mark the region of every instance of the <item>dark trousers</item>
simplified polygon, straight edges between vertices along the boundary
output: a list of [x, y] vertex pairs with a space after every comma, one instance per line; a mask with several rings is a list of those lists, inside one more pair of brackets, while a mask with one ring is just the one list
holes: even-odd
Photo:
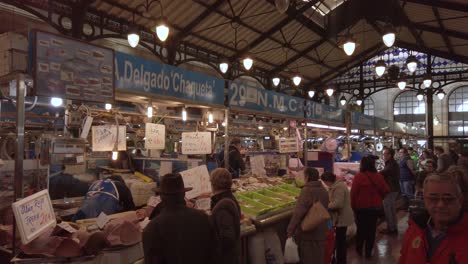
[[335, 227], [335, 242], [336, 258], [337, 264], [346, 264], [347, 251], [346, 236], [347, 228], [346, 226], [342, 227], [341, 226], [339, 227]]
[[356, 249], [360, 255], [365, 245], [365, 252], [366, 256], [371, 256], [375, 241], [376, 229], [378, 214], [379, 214], [377, 210], [369, 209], [359, 209], [355, 211], [357, 231], [356, 242]]

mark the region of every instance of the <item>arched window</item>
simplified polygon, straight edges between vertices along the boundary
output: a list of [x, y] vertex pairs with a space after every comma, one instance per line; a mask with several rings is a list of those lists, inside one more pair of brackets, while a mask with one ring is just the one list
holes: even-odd
[[396, 98], [394, 102], [394, 121], [403, 123], [410, 127], [425, 128], [426, 110], [426, 104], [424, 100], [418, 101], [416, 96], [418, 92], [412, 91], [406, 91], [399, 94]]
[[[363, 102], [364, 108], [364, 112], [363, 112], [365, 115], [374, 116], [375, 114], [374, 110], [375, 108], [374, 102], [372, 98], [371, 97], [367, 97]], [[352, 97], [350, 103], [355, 104], [356, 104], [356, 97]]]
[[454, 136], [463, 136], [468, 135], [468, 86], [458, 88], [451, 93], [448, 99], [448, 103], [449, 113], [448, 117], [449, 119], [449, 135]]

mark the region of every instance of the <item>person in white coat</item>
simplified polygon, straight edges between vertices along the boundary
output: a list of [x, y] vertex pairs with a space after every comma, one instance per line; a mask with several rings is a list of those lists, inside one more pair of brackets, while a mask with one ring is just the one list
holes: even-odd
[[346, 251], [347, 253], [346, 239], [347, 227], [352, 225], [354, 222], [354, 215], [351, 206], [350, 193], [346, 184], [343, 179], [336, 179], [336, 175], [331, 172], [324, 172], [321, 177], [322, 181], [329, 187], [329, 201], [328, 208], [332, 217], [332, 221], [335, 229], [336, 238], [335, 242], [336, 256], [337, 263], [344, 264], [346, 263]]

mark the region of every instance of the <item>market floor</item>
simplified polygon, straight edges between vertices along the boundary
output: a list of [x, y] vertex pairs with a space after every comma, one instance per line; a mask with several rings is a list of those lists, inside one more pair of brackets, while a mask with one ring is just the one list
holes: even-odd
[[[353, 243], [349, 244], [348, 249], [348, 256], [347, 254], [349, 264], [359, 264], [363, 263], [368, 264], [393, 264], [397, 263], [399, 258], [402, 239], [405, 232], [408, 226], [407, 222], [408, 220], [408, 213], [403, 211], [399, 211], [398, 216], [399, 221], [398, 225], [399, 235], [385, 235], [378, 233], [376, 239], [376, 245], [374, 249], [374, 256], [370, 259], [366, 259], [357, 255], [355, 251], [355, 244]], [[378, 231], [379, 230], [386, 227], [386, 223], [384, 223], [378, 227]]]

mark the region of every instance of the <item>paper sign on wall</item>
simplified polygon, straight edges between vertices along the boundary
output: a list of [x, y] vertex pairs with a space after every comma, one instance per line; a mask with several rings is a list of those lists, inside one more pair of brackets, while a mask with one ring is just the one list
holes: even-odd
[[204, 193], [211, 192], [211, 185], [208, 170], [206, 165], [202, 165], [179, 173], [182, 175], [185, 187], [191, 187], [194, 189], [186, 193], [186, 198], [190, 199], [194, 198]]
[[145, 148], [148, 149], [165, 149], [165, 126], [163, 125], [150, 123], [146, 123], [145, 134]]
[[[107, 125], [103, 126], [92, 126], [92, 151], [113, 151], [117, 137], [117, 130], [115, 125]], [[126, 126], [119, 126], [119, 130], [118, 151], [126, 151]]]
[[182, 154], [209, 154], [212, 152], [211, 145], [211, 133], [209, 132], [183, 132], [182, 135]]
[[264, 157], [263, 155], [256, 155], [250, 157], [250, 162], [252, 173], [258, 176], [266, 176], [265, 162]]
[[46, 189], [25, 198], [12, 204], [12, 207], [20, 234], [22, 243], [27, 244], [50, 228], [56, 227], [56, 221], [54, 212], [48, 191]]

